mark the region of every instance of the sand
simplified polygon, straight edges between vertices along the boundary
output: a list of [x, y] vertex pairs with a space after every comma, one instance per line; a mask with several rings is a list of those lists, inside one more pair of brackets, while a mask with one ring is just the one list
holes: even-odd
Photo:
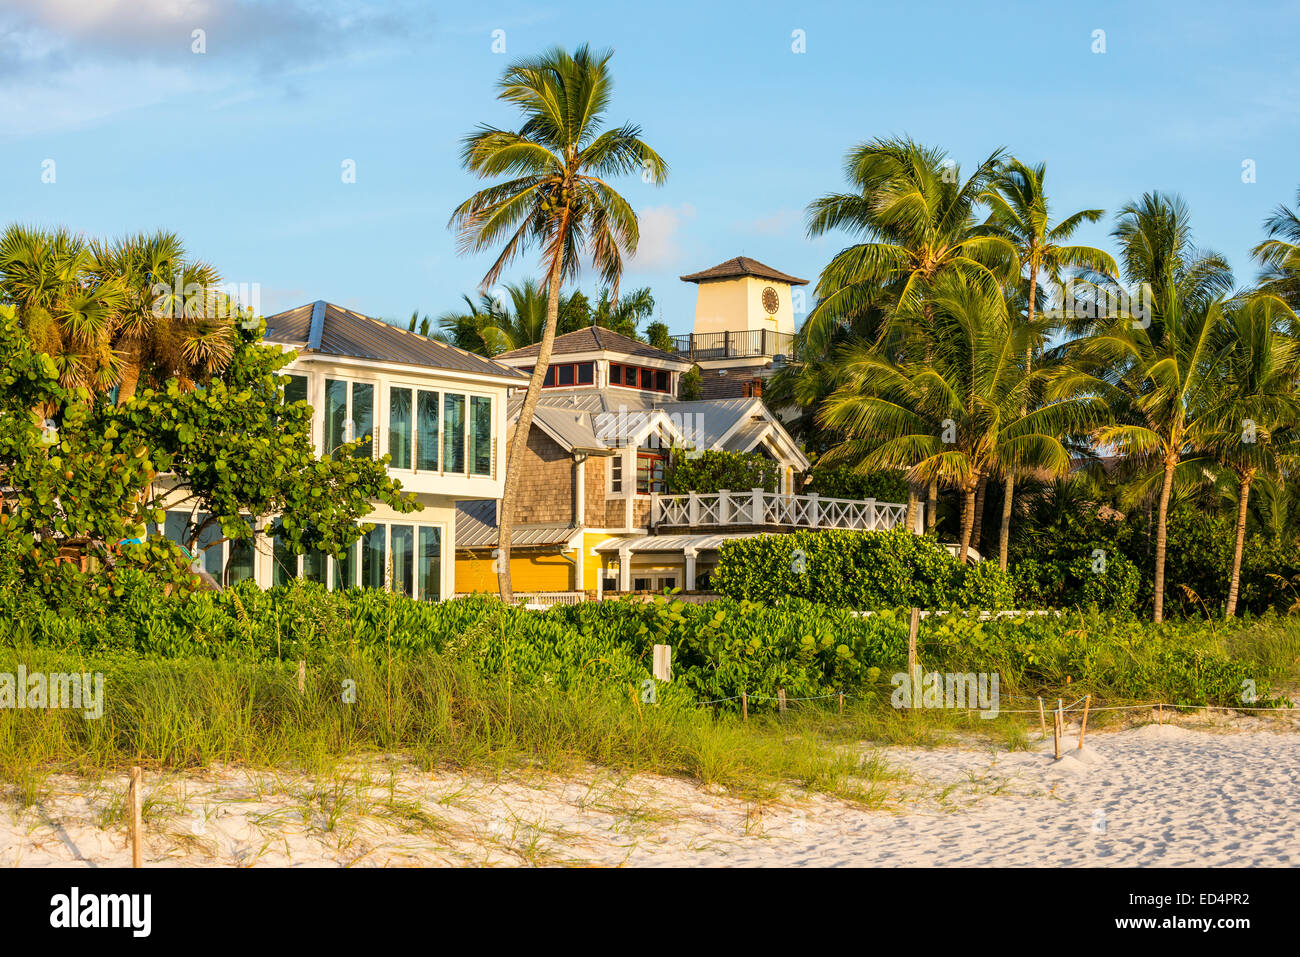
[[[773, 866], [1295, 866], [1300, 862], [1300, 732], [1150, 724], [1111, 733], [1089, 732], [1086, 748], [1054, 761], [1050, 740], [1025, 753], [982, 746], [883, 749], [884, 761], [910, 773], [882, 809], [869, 810], [833, 798], [792, 793], [760, 803], [686, 781], [644, 775], [627, 778], [593, 768], [565, 776], [518, 770], [495, 778], [446, 771], [422, 772], [399, 760], [377, 760], [321, 779], [227, 767], [145, 779], [146, 866], [380, 866], [487, 865]], [[126, 778], [91, 781], [51, 776], [36, 804], [23, 809], [12, 794], [0, 803], [0, 864], [7, 866], [130, 866], [130, 851], [121, 819]]]

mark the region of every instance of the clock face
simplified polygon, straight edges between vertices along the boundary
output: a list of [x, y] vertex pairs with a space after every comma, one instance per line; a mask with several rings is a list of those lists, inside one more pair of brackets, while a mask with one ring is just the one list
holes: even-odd
[[774, 288], [769, 286], [764, 289], [762, 295], [762, 303], [765, 310], [768, 314], [774, 314], [778, 311], [779, 305], [779, 298], [777, 292]]

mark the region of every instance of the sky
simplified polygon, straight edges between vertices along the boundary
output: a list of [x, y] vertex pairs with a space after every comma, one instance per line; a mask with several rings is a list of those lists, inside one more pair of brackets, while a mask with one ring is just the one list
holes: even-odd
[[[1000, 146], [1027, 162], [1046, 162], [1048, 194], [1059, 219], [1081, 208], [1104, 208], [1107, 217], [1075, 238], [1110, 250], [1114, 211], [1149, 189], [1178, 193], [1191, 206], [1197, 243], [1226, 255], [1243, 285], [1256, 274], [1249, 254], [1271, 209], [1296, 200], [1300, 179], [1298, 3], [847, 3], [683, 2], [629, 3], [358, 3], [341, 0], [0, 0], [0, 224], [16, 221], [108, 237], [144, 230], [174, 230], [192, 253], [257, 294], [264, 315], [321, 298], [404, 325], [413, 310], [433, 316], [456, 308], [481, 282], [491, 257], [462, 255], [447, 223], [453, 208], [482, 184], [459, 167], [459, 142], [479, 124], [517, 127], [518, 113], [497, 99], [496, 83], [508, 62], [557, 46], [611, 48], [615, 87], [608, 123], [634, 122], [671, 168], [662, 188], [630, 176], [617, 184], [639, 215], [642, 242], [624, 275], [624, 288], [649, 286], [672, 333], [690, 332], [696, 288], [678, 278], [741, 254], [812, 281], [848, 236], [806, 237], [805, 212], [810, 200], [843, 187], [842, 158], [855, 144], [900, 134], [943, 149], [967, 170]], [[528, 253], [502, 279], [514, 282], [541, 274], [537, 255]], [[597, 279], [588, 272], [578, 285], [595, 299]]]

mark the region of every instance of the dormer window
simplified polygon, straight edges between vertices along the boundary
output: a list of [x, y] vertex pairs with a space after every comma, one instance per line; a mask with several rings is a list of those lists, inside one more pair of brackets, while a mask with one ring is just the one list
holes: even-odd
[[543, 388], [571, 388], [577, 386], [589, 386], [594, 384], [594, 361], [585, 362], [553, 364], [548, 367], [546, 375], [543, 381]]
[[610, 384], [647, 391], [666, 393], [670, 392], [671, 384], [671, 376], [669, 371], [610, 362]]

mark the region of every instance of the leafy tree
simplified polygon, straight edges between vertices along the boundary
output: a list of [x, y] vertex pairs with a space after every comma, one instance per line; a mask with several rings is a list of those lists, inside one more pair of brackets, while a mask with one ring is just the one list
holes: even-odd
[[709, 494], [724, 490], [743, 492], [758, 488], [776, 492], [780, 482], [779, 466], [774, 460], [760, 453], [744, 453], [721, 450], [705, 450], [697, 453], [674, 448], [665, 470], [665, 491], [669, 494], [682, 494], [690, 492]]
[[526, 118], [517, 132], [482, 126], [464, 140], [462, 164], [479, 178], [506, 177], [472, 195], [454, 211], [451, 221], [466, 251], [480, 251], [500, 245], [500, 252], [481, 284], [486, 292], [509, 263], [528, 246], [540, 246], [546, 270], [547, 307], [538, 358], [524, 398], [509, 449], [500, 521], [499, 579], [503, 600], [512, 601], [510, 554], [515, 505], [528, 436], [551, 355], [559, 317], [561, 285], [577, 273], [584, 253], [616, 297], [625, 254], [634, 253], [639, 236], [636, 216], [628, 202], [607, 183], [611, 176], [636, 172], [657, 185], [665, 180], [668, 166], [640, 137], [640, 128], [631, 124], [601, 132], [600, 125], [611, 101], [610, 53], [594, 53], [584, 44], [572, 54], [560, 49], [509, 66], [499, 84], [499, 98], [518, 107]]

